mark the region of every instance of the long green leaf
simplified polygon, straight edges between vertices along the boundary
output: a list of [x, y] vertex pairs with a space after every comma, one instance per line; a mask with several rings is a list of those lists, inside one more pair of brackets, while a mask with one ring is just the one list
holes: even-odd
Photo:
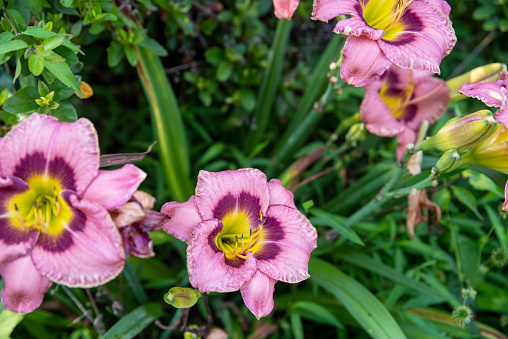
[[25, 48], [29, 47], [28, 46], [26, 42], [22, 40], [13, 40], [0, 44], [0, 54], [4, 54], [8, 53], [12, 51], [19, 50]]
[[312, 258], [309, 264], [309, 272], [312, 279], [321, 286], [329, 291], [342, 302], [349, 312], [372, 338], [394, 339], [401, 338], [406, 338], [399, 326], [388, 311], [374, 295], [362, 285], [332, 265], [320, 259]]
[[350, 228], [343, 224], [343, 223], [340, 219], [333, 215], [324, 211], [318, 209], [312, 208], [309, 212], [319, 218], [316, 224], [314, 221], [313, 224], [318, 225], [324, 225], [332, 227], [336, 231], [349, 240], [361, 246], [365, 246], [359, 236]]
[[151, 109], [153, 127], [157, 138], [159, 149], [159, 155], [162, 163], [170, 194], [176, 201], [183, 201], [188, 199], [193, 192], [193, 186], [189, 176], [190, 174], [190, 165], [186, 135], [179, 107], [176, 98], [166, 75], [161, 61], [153, 52], [141, 46], [135, 46], [138, 59], [137, 67], [138, 73]]
[[341, 259], [349, 263], [383, 276], [396, 282], [411, 288], [427, 295], [438, 296], [448, 299], [448, 302], [454, 307], [459, 305], [458, 300], [454, 298], [450, 299], [448, 295], [444, 295], [422, 283], [409, 278], [405, 275], [397, 271], [393, 268], [383, 264], [358, 251], [347, 251], [349, 252], [337, 253], [337, 256]]
[[53, 63], [47, 62], [44, 63], [44, 67], [59, 79], [61, 82], [75, 90], [81, 98], [81, 91], [78, 84], [76, 79], [69, 66], [64, 60], [60, 62]]
[[163, 309], [160, 303], [150, 303], [138, 307], [120, 320], [114, 325], [109, 330], [101, 339], [115, 339], [113, 338], [129, 339], [134, 337], [163, 314]]
[[275, 36], [269, 57], [268, 64], [259, 93], [255, 114], [257, 127], [249, 132], [245, 146], [245, 154], [249, 154], [257, 145], [261, 141], [269, 119], [272, 114], [272, 107], [276, 97], [277, 90], [280, 80], [287, 48], [292, 21], [288, 20], [278, 20]]

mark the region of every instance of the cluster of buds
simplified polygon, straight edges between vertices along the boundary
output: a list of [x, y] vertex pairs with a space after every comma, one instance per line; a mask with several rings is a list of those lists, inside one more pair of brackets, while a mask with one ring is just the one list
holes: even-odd
[[[435, 168], [438, 173], [444, 173], [472, 164], [477, 164], [492, 168], [489, 160], [493, 156], [491, 147], [496, 141], [500, 134], [505, 131], [505, 127], [497, 122], [491, 112], [487, 110], [482, 110], [457, 119], [452, 119], [439, 130], [434, 137], [429, 138], [423, 141], [421, 147], [423, 150], [438, 149], [444, 153], [436, 164]], [[498, 158], [495, 154], [493, 158]]]

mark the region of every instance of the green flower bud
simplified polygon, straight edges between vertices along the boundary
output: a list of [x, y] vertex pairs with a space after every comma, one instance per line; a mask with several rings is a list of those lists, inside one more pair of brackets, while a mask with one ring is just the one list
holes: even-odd
[[477, 292], [477, 291], [472, 288], [463, 288], [461, 291], [462, 297], [465, 298], [470, 297], [468, 298], [475, 299]]
[[433, 138], [428, 139], [423, 142], [421, 146], [425, 149], [436, 148], [444, 152], [453, 149], [460, 151], [470, 148], [484, 140], [494, 133], [498, 124], [495, 120], [492, 113], [487, 110], [481, 110], [458, 119], [451, 122], [442, 127]]
[[[187, 331], [185, 332], [184, 333], [184, 339], [196, 339], [200, 338], [197, 334]], [[194, 330], [198, 329], [198, 326], [196, 325], [191, 325], [187, 328]]]
[[456, 149], [452, 149], [454, 150], [449, 150], [444, 153], [438, 161], [435, 166], [435, 168], [436, 172], [441, 173], [446, 173], [460, 167], [461, 160], [461, 156], [460, 155]]
[[452, 319], [457, 323], [462, 326], [471, 322], [473, 314], [472, 315], [472, 310], [468, 307], [464, 305], [460, 305], [453, 310], [452, 315]]
[[189, 308], [195, 305], [201, 296], [200, 292], [198, 290], [190, 288], [172, 287], [164, 296], [164, 301], [169, 304], [176, 308]]
[[351, 126], [351, 127], [346, 134], [345, 138], [347, 142], [349, 142], [354, 147], [361, 141], [365, 138], [366, 134], [365, 124], [363, 123], [357, 123]]

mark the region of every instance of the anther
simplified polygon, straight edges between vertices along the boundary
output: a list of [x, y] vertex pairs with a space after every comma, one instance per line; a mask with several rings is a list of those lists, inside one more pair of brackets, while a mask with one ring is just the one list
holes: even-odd
[[245, 249], [244, 244], [244, 238], [243, 233], [241, 237], [242, 242], [242, 246], [241, 253], [243, 253]]
[[236, 240], [235, 246], [231, 253], [232, 254], [236, 254], [236, 253], [238, 246], [238, 236], [235, 236], [235, 240]]

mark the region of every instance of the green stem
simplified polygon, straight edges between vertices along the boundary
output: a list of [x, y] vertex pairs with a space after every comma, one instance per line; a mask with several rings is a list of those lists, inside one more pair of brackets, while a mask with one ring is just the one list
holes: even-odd
[[456, 238], [455, 231], [453, 227], [453, 223], [449, 222], [449, 226], [451, 234], [452, 243], [454, 251], [455, 258], [457, 266], [457, 271], [459, 282], [462, 288], [463, 281], [463, 277], [461, 263], [459, 251], [458, 247], [458, 243]]
[[270, 117], [272, 114], [272, 107], [276, 97], [277, 91], [281, 76], [292, 24], [292, 20], [278, 20], [275, 36], [269, 57], [268, 66], [262, 82], [254, 115], [256, 119], [256, 129], [250, 130], [244, 148], [245, 154], [250, 154], [252, 151], [262, 139]]
[[481, 262], [481, 257], [483, 248], [487, 242], [491, 234], [494, 230], [496, 228], [496, 224], [494, 222], [488, 233], [484, 241], [481, 242], [479, 249], [477, 261], [477, 266], [480, 266]]

